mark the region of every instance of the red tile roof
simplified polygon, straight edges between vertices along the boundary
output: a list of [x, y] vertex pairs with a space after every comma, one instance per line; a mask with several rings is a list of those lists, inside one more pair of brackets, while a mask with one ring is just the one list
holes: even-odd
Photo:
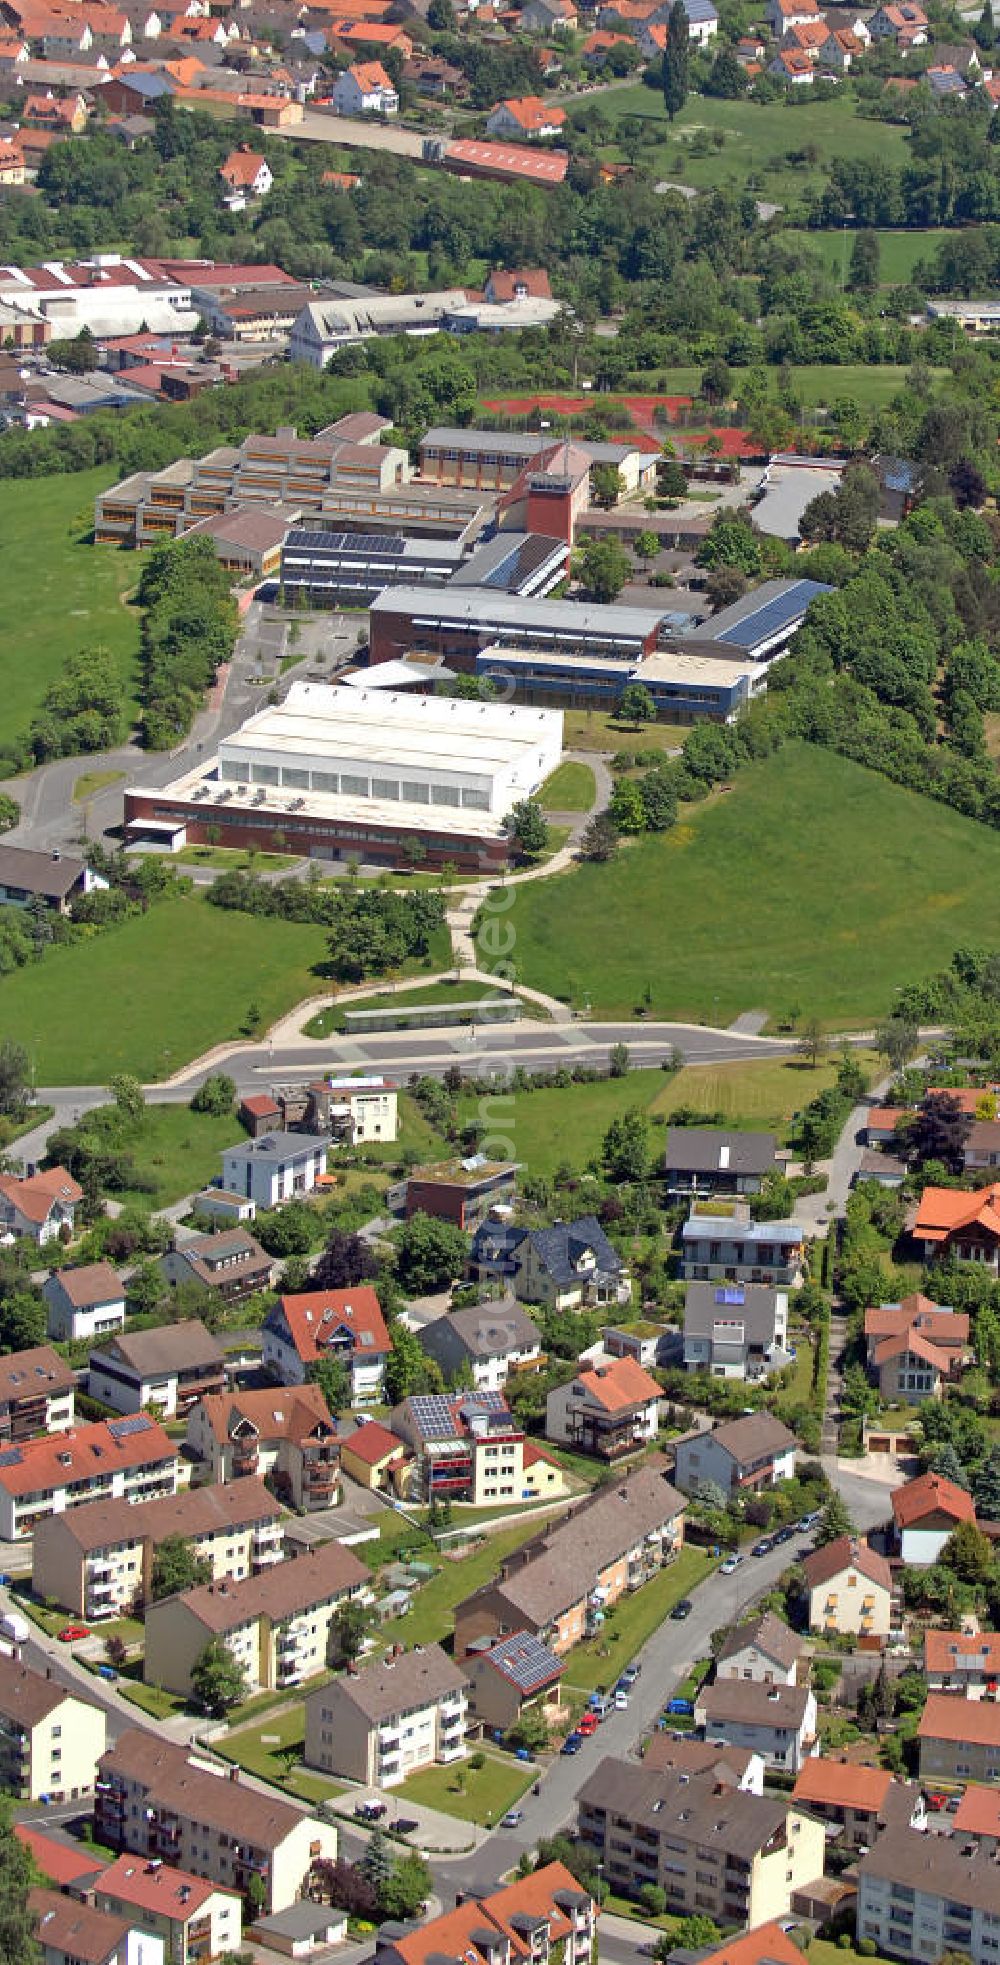
[[280, 1113], [280, 1108], [277, 1103], [270, 1095], [262, 1094], [244, 1096], [240, 1102], [240, 1109], [249, 1113], [253, 1118], [270, 1118]]
[[267, 162], [262, 154], [252, 152], [242, 147], [231, 153], [220, 167], [219, 173], [226, 183], [235, 188], [251, 188], [261, 168]]
[[48, 1834], [17, 1823], [13, 1830], [19, 1840], [30, 1852], [41, 1875], [60, 1888], [68, 1887], [104, 1868], [104, 1859], [98, 1857], [92, 1850], [81, 1850]]
[[559, 128], [566, 122], [566, 112], [557, 107], [548, 105], [538, 96], [527, 96], [522, 98], [506, 99], [494, 107], [506, 109], [525, 132], [538, 132], [551, 128]]
[[660, 1386], [632, 1357], [622, 1357], [583, 1366], [578, 1372], [577, 1381], [585, 1386], [588, 1397], [611, 1413], [658, 1399], [660, 1395]]
[[873, 1583], [887, 1591], [891, 1590], [891, 1572], [889, 1562], [866, 1542], [845, 1535], [821, 1546], [803, 1559], [802, 1568], [807, 1586], [810, 1590], [820, 1587], [851, 1568], [855, 1569]]
[[929, 1673], [947, 1673], [955, 1671], [958, 1659], [977, 1662], [985, 1675], [1000, 1677], [1000, 1634], [985, 1632], [973, 1635], [953, 1630], [928, 1629], [925, 1634], [924, 1645], [925, 1670]]
[[801, 1965], [802, 1954], [777, 1922], [769, 1922], [726, 1941], [716, 1949], [704, 1956], [702, 1965]]
[[323, 1357], [336, 1339], [345, 1334], [352, 1336], [354, 1353], [362, 1359], [388, 1355], [393, 1347], [376, 1293], [368, 1284], [350, 1288], [309, 1292], [281, 1297], [280, 1305], [298, 1356], [308, 1365]]
[[175, 1460], [176, 1450], [162, 1426], [142, 1413], [125, 1420], [100, 1421], [44, 1439], [25, 1442], [16, 1449], [19, 1459], [0, 1466], [0, 1484], [12, 1497], [56, 1490], [122, 1470]]
[[564, 180], [569, 164], [568, 152], [534, 152], [516, 145], [462, 139], [449, 144], [444, 158], [448, 165], [499, 177], [533, 180], [540, 183], [558, 184]]
[[343, 1450], [366, 1465], [373, 1467], [393, 1453], [405, 1454], [407, 1449], [404, 1441], [378, 1422], [369, 1420], [358, 1428], [344, 1443]]
[[930, 1470], [892, 1493], [893, 1516], [898, 1530], [913, 1526], [927, 1516], [937, 1513], [949, 1515], [956, 1521], [975, 1521], [975, 1511], [971, 1495], [952, 1482]]
[[139, 1855], [126, 1853], [104, 1870], [95, 1887], [100, 1896], [113, 1895], [124, 1904], [184, 1922], [195, 1916], [217, 1890], [235, 1899], [238, 1893], [212, 1881], [159, 1862], [153, 1864]]
[[817, 1803], [880, 1814], [892, 1784], [892, 1774], [886, 1770], [817, 1756], [807, 1759], [797, 1778], [792, 1797], [793, 1803]]
[[929, 1187], [924, 1190], [920, 1200], [912, 1232], [915, 1238], [937, 1244], [945, 1242], [960, 1229], [974, 1227], [989, 1235], [1000, 1237], [1000, 1183], [995, 1183], [974, 1193]]
[[348, 72], [353, 76], [361, 93], [365, 95], [373, 94], [380, 90], [392, 91], [394, 86], [383, 64], [377, 60], [372, 62], [352, 65]]
[[309, 1438], [317, 1427], [324, 1427], [335, 1433], [336, 1427], [320, 1388], [313, 1383], [301, 1387], [242, 1391], [208, 1396], [200, 1401], [194, 1411], [202, 1411], [213, 1435], [221, 1445], [232, 1437], [233, 1429], [244, 1419], [254, 1428], [261, 1439], [287, 1438], [294, 1441]]
[[952, 1693], [928, 1693], [918, 1729], [918, 1738], [988, 1746], [1000, 1746], [1000, 1706], [992, 1701], [963, 1698]]
[[54, 1205], [58, 1202], [68, 1205], [77, 1205], [83, 1200], [83, 1189], [64, 1167], [58, 1166], [23, 1179], [10, 1175], [0, 1175], [0, 1194], [10, 1202], [24, 1218], [40, 1226], [46, 1222]]
[[533, 298], [552, 298], [549, 274], [543, 269], [515, 269], [511, 270], [494, 270], [489, 277], [489, 285], [495, 302], [513, 302], [520, 290]]
[[974, 1785], [968, 1785], [965, 1790], [953, 1820], [953, 1832], [958, 1836], [965, 1834], [990, 1837], [1000, 1839], [1000, 1792], [996, 1788]]

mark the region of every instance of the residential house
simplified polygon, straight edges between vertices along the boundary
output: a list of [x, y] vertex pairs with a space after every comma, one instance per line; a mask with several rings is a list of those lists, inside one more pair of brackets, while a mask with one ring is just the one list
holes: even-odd
[[219, 1187], [208, 1187], [195, 1195], [192, 1210], [195, 1220], [200, 1223], [207, 1222], [213, 1232], [220, 1226], [234, 1226], [251, 1221], [255, 1218], [256, 1210], [254, 1202], [243, 1196], [229, 1193]]
[[388, 73], [381, 61], [371, 61], [352, 65], [338, 75], [331, 94], [332, 105], [339, 114], [349, 116], [372, 114], [387, 116], [398, 113], [399, 96]]
[[305, 1763], [332, 1775], [382, 1789], [393, 1788], [414, 1772], [437, 1764], [450, 1765], [465, 1758], [468, 1679], [437, 1643], [402, 1651], [396, 1646], [384, 1660], [367, 1664], [316, 1689], [305, 1701]]
[[398, 1203], [404, 1206], [407, 1219], [420, 1212], [450, 1222], [467, 1232], [475, 1230], [493, 1207], [509, 1204], [515, 1196], [517, 1163], [488, 1161], [483, 1155], [474, 1155], [462, 1161], [455, 1160], [417, 1169], [398, 1190], [390, 1190], [388, 1198], [390, 1207]]
[[[879, 453], [870, 462], [878, 480], [880, 491], [880, 517], [896, 523], [906, 516], [912, 508], [920, 488], [922, 467], [917, 461], [886, 453]], [[861, 36], [860, 28], [856, 27], [851, 31], [863, 41], [862, 52], [866, 52], [871, 38], [867, 31]]]
[[995, 1694], [1000, 1683], [1000, 1634], [982, 1631], [976, 1633], [953, 1630], [928, 1629], [924, 1635], [924, 1670], [930, 1690], [958, 1693], [977, 1698], [985, 1693]]
[[1000, 1915], [998, 1906], [996, 1862], [981, 1847], [973, 1850], [956, 1835], [933, 1837], [933, 1860], [929, 1860], [927, 1835], [902, 1826], [886, 1829], [858, 1866], [856, 1929], [858, 1938], [874, 1942], [877, 1953], [904, 1958], [938, 1959], [958, 1947], [976, 1965], [990, 1965], [994, 1958]]
[[37, 1521], [96, 1499], [142, 1500], [177, 1492], [179, 1467], [176, 1451], [162, 1427], [143, 1413], [125, 1419], [99, 1422], [6, 1448], [0, 1456], [0, 1539], [13, 1542], [30, 1536]]
[[408, 1458], [408, 1449], [403, 1441], [379, 1422], [370, 1421], [358, 1425], [354, 1433], [344, 1439], [341, 1446], [341, 1464], [343, 1473], [372, 1492], [388, 1492], [395, 1486], [397, 1472]]
[[767, 73], [791, 85], [810, 85], [815, 81], [814, 64], [809, 54], [799, 49], [787, 46], [781, 48], [767, 65]]
[[790, 27], [815, 20], [820, 16], [816, 0], [767, 0], [765, 16], [771, 35], [780, 41]]
[[334, 1142], [356, 1147], [368, 1143], [390, 1143], [396, 1141], [398, 1129], [398, 1087], [394, 1081], [381, 1075], [362, 1076], [314, 1081], [307, 1087], [307, 1111], [310, 1128], [330, 1136]]
[[884, 1189], [896, 1191], [902, 1187], [908, 1173], [907, 1161], [881, 1150], [866, 1149], [862, 1154], [852, 1178], [852, 1186], [858, 1186], [866, 1182], [873, 1182]]
[[0, 1448], [40, 1435], [57, 1433], [72, 1427], [74, 1420], [75, 1373], [48, 1344], [0, 1357]]
[[571, 1382], [550, 1390], [546, 1402], [545, 1436], [548, 1440], [611, 1461], [635, 1453], [657, 1437], [660, 1387], [632, 1358], [614, 1358], [599, 1362], [584, 1362]]
[[884, 1398], [912, 1404], [926, 1397], [940, 1397], [945, 1382], [957, 1375], [961, 1366], [969, 1360], [970, 1321], [968, 1315], [937, 1304], [917, 1292], [897, 1303], [868, 1308], [865, 1313], [866, 1363]]
[[[17, 138], [13, 137], [0, 138], [0, 186], [23, 186], [26, 181], [26, 168], [23, 148]], [[2, 62], [0, 62], [0, 72], [2, 72]]]
[[[60, 134], [65, 137], [82, 134], [86, 129], [90, 114], [88, 100], [82, 93], [66, 98], [56, 96], [49, 90], [45, 94], [35, 93], [26, 95], [20, 108], [20, 114], [24, 124]], [[50, 58], [57, 59], [60, 54], [69, 50], [49, 42]]]
[[602, 1327], [600, 1335], [603, 1352], [608, 1358], [630, 1358], [648, 1371], [660, 1362], [672, 1361], [677, 1336], [669, 1325], [643, 1319], [623, 1326], [607, 1325]]
[[240, 1581], [209, 1582], [145, 1605], [145, 1680], [185, 1696], [192, 1690], [192, 1672], [207, 1644], [220, 1639], [244, 1670], [248, 1687], [284, 1691], [326, 1669], [333, 1625], [343, 1604], [369, 1595], [370, 1572], [349, 1548], [333, 1539], [291, 1561], [287, 1560]]
[[287, 1390], [253, 1390], [233, 1392], [199, 1401], [188, 1414], [186, 1442], [198, 1459], [205, 1463], [212, 1481], [228, 1482], [250, 1477], [270, 1478], [275, 1491], [293, 1507], [311, 1511], [328, 1508], [336, 1504], [339, 1491], [339, 1448], [336, 1425], [318, 1386], [312, 1384]]
[[571, 0], [528, 0], [521, 10], [520, 23], [525, 31], [546, 36], [551, 34], [576, 30], [579, 23], [578, 11]]
[[919, 1788], [897, 1783], [887, 1769], [816, 1755], [806, 1761], [797, 1778], [791, 1802], [821, 1819], [831, 1839], [855, 1853], [869, 1849], [891, 1822], [922, 1826], [925, 1820], [924, 1798]]
[[963, 1147], [963, 1159], [966, 1170], [995, 1169], [1000, 1166], [1000, 1123], [996, 1120], [973, 1119]]
[[436, 1959], [461, 1959], [464, 1965], [556, 1965], [590, 1965], [596, 1937], [596, 1905], [566, 1868], [554, 1862], [485, 1896], [468, 1896], [461, 1905], [413, 1928], [392, 1923], [381, 1926], [376, 1942], [373, 1965], [432, 1965]]
[[186, 1319], [174, 1324], [113, 1339], [107, 1346], [91, 1352], [88, 1362], [88, 1393], [123, 1414], [151, 1408], [162, 1418], [182, 1417], [196, 1399], [224, 1392], [226, 1379], [225, 1358], [219, 1342], [198, 1319]]
[[672, 1560], [683, 1543], [685, 1500], [664, 1478], [662, 1464], [653, 1459], [628, 1478], [598, 1489], [561, 1521], [547, 1524], [531, 1541], [500, 1561], [497, 1576], [456, 1607], [454, 1656], [460, 1660], [484, 1637], [500, 1638], [527, 1630], [561, 1658], [579, 1641], [600, 1631], [609, 1607]]
[[129, 1919], [136, 1928], [162, 1940], [165, 1957], [173, 1965], [200, 1965], [200, 1961], [239, 1952], [242, 1938], [242, 1901], [235, 1889], [220, 1889], [201, 1877], [155, 1860], [124, 1854], [102, 1871], [93, 1886], [96, 1909]]
[[[716, 1947], [701, 1953], [702, 1965], [800, 1965], [801, 1951], [779, 1922], [771, 1921], [746, 1932], [737, 1934], [725, 1940]], [[798, 1961], [794, 1955], [798, 1950]]]
[[484, 300], [490, 304], [511, 304], [527, 299], [552, 299], [552, 294], [548, 272], [540, 268], [504, 270], [495, 268], [488, 274], [484, 288]]
[[[817, 1712], [815, 1696], [807, 1685], [769, 1684], [720, 1678], [699, 1690], [695, 1699], [695, 1724], [704, 1728], [706, 1738], [745, 1748], [760, 1755], [767, 1766], [797, 1773], [806, 1758], [817, 1750]], [[822, 1864], [813, 1874], [822, 1873]]]
[[76, 1210], [83, 1198], [82, 1188], [64, 1167], [58, 1166], [25, 1177], [0, 1174], [0, 1241], [24, 1237], [42, 1246], [54, 1239], [70, 1240], [74, 1231]]
[[338, 1845], [337, 1830], [276, 1795], [242, 1785], [235, 1765], [226, 1776], [189, 1757], [186, 1749], [145, 1728], [127, 1728], [100, 1761], [95, 1806], [96, 1839], [108, 1846], [177, 1865], [226, 1888], [245, 1894], [253, 1876], [260, 1880], [264, 1910], [271, 1913], [296, 1901], [306, 1888], [315, 1862], [335, 1860]]
[[468, 1705], [469, 1715], [487, 1730], [505, 1735], [529, 1712], [537, 1712], [547, 1721], [558, 1716], [561, 1708], [561, 1681], [566, 1665], [535, 1636], [525, 1630], [497, 1639], [487, 1637], [472, 1645], [462, 1664], [469, 1680]]
[[484, 1506], [491, 1502], [510, 1506], [525, 1499], [527, 1491], [524, 1469], [524, 1433], [500, 1393], [468, 1393], [452, 1397], [415, 1395], [404, 1400], [391, 1414], [391, 1429], [413, 1452], [406, 1471], [408, 1497], [431, 1503], [447, 1499]]
[[787, 1806], [783, 1798], [751, 1794], [731, 1786], [719, 1789], [711, 1778], [604, 1757], [583, 1784], [577, 1797], [579, 1834], [583, 1842], [597, 1851], [604, 1876], [612, 1890], [637, 1897], [646, 1883], [665, 1890], [670, 1912], [704, 1914], [723, 1925], [757, 1924], [766, 1915], [788, 1915], [793, 1892], [822, 1874], [824, 1857], [823, 1826]]
[[972, 1842], [995, 1859], [1000, 1851], [1000, 1790], [972, 1784], [965, 1788], [952, 1820], [953, 1833], [956, 1839]]
[[666, 1188], [671, 1197], [708, 1197], [712, 1195], [759, 1194], [766, 1176], [776, 1170], [776, 1137], [769, 1133], [751, 1133], [720, 1129], [676, 1126], [668, 1129], [664, 1161]]
[[512, 1296], [455, 1310], [424, 1326], [420, 1334], [422, 1347], [439, 1365], [447, 1381], [459, 1371], [470, 1371], [475, 1390], [502, 1391], [511, 1376], [542, 1371], [548, 1361], [541, 1349], [541, 1332], [526, 1312]]
[[759, 1382], [791, 1361], [788, 1345], [788, 1292], [759, 1284], [720, 1284], [704, 1281], [689, 1282], [685, 1291], [683, 1363], [688, 1370], [708, 1371], [714, 1376]]
[[213, 1581], [239, 1580], [281, 1562], [284, 1548], [284, 1509], [259, 1480], [246, 1479], [227, 1486], [187, 1487], [179, 1493], [135, 1504], [124, 1499], [96, 1501], [40, 1521], [35, 1529], [31, 1586], [42, 1600], [50, 1599], [89, 1623], [132, 1615], [141, 1610], [150, 1593], [156, 1548], [167, 1538], [180, 1537], [207, 1568]]
[[241, 1098], [237, 1116], [250, 1137], [255, 1138], [281, 1129], [282, 1113], [279, 1103], [269, 1094], [251, 1094]]
[[621, 33], [604, 30], [596, 30], [587, 36], [580, 48], [580, 53], [584, 62], [588, 68], [600, 68], [614, 50], [631, 50], [634, 60], [638, 61], [638, 54], [631, 36]]
[[770, 1610], [729, 1630], [717, 1658], [716, 1679], [734, 1679], [756, 1683], [796, 1685], [798, 1664], [803, 1652], [803, 1640]]
[[93, 1905], [45, 1888], [32, 1888], [28, 1895], [28, 1905], [34, 1922], [38, 1953], [43, 1965], [163, 1965], [163, 1940], [146, 1936], [133, 1929], [129, 1919], [110, 1915], [96, 1909]]
[[272, 1259], [245, 1227], [234, 1227], [210, 1234], [185, 1236], [160, 1259], [159, 1269], [171, 1286], [196, 1285], [208, 1290], [222, 1303], [232, 1304], [269, 1289], [276, 1271]]
[[326, 1136], [303, 1134], [292, 1135], [268, 1133], [225, 1150], [223, 1154], [222, 1186], [226, 1191], [243, 1194], [254, 1201], [258, 1209], [272, 1208], [291, 1198], [300, 1198], [313, 1191], [319, 1178], [326, 1172], [330, 1141]]
[[93, 1792], [97, 1765], [106, 1743], [106, 1719], [103, 1709], [47, 1675], [32, 1670], [18, 1660], [0, 1653], [0, 1786], [17, 1801], [47, 1800], [57, 1803], [76, 1800]]
[[217, 170], [226, 190], [226, 204], [235, 212], [242, 212], [249, 198], [265, 198], [275, 183], [267, 157], [263, 157], [246, 143], [240, 143], [240, 149], [230, 149], [230, 154]]
[[47, 1305], [47, 1327], [49, 1336], [58, 1341], [89, 1339], [123, 1330], [125, 1321], [125, 1289], [119, 1277], [109, 1263], [101, 1262], [53, 1271], [42, 1286]]
[[263, 1326], [263, 1365], [281, 1385], [303, 1385], [315, 1365], [326, 1358], [344, 1365], [349, 1387], [350, 1405], [382, 1402], [385, 1365], [393, 1346], [375, 1290], [366, 1284], [346, 1289], [316, 1291], [282, 1296], [266, 1316]]
[[1000, 1706], [993, 1698], [956, 1697], [952, 1692], [929, 1692], [918, 1727], [920, 1780], [924, 1783], [939, 1781], [1000, 1782]]
[[734, 1787], [758, 1795], [764, 1793], [764, 1763], [759, 1755], [740, 1748], [725, 1746], [658, 1728], [649, 1740], [642, 1758], [647, 1767], [710, 1778], [716, 1788]]
[[893, 1491], [891, 1501], [896, 1543], [904, 1565], [925, 1566], [937, 1562], [945, 1544], [960, 1522], [975, 1521], [975, 1511], [971, 1496], [955, 1484], [938, 1474], [929, 1471]]
[[877, 1148], [892, 1148], [897, 1144], [899, 1137], [898, 1128], [906, 1122], [912, 1121], [914, 1115], [912, 1109], [905, 1107], [877, 1105], [869, 1108], [865, 1130], [865, 1137], [867, 1146]]
[[808, 1602], [809, 1628], [831, 1635], [852, 1635], [884, 1640], [892, 1627], [892, 1580], [889, 1562], [864, 1540], [845, 1535], [817, 1548], [804, 1558], [801, 1565]]
[[593, 1215], [585, 1215], [570, 1223], [560, 1222], [540, 1230], [515, 1231], [522, 1237], [515, 1250], [514, 1289], [518, 1296], [556, 1311], [630, 1305], [632, 1292], [629, 1269]]
[[558, 137], [566, 122], [566, 112], [560, 108], [545, 103], [540, 97], [530, 96], [517, 99], [507, 99], [495, 105], [486, 122], [486, 138], [512, 141], [540, 141]]
[[774, 1415], [762, 1410], [680, 1440], [676, 1446], [675, 1481], [684, 1492], [690, 1493], [703, 1481], [713, 1481], [728, 1496], [739, 1492], [760, 1491], [794, 1476], [796, 1438]]
[[807, 55], [814, 67], [821, 56], [823, 47], [830, 38], [830, 30], [824, 19], [794, 25], [787, 30], [783, 44], [785, 50], [796, 50]]
[[740, 1199], [731, 1203], [728, 1212], [712, 1212], [712, 1203], [696, 1203], [681, 1232], [681, 1269], [685, 1279], [764, 1283], [771, 1286], [797, 1286], [801, 1280], [804, 1245], [803, 1231], [792, 1219], [768, 1222], [751, 1221], [749, 1202]]
[[904, 52], [912, 48], [925, 45], [928, 39], [929, 25], [926, 13], [910, 0], [904, 0], [903, 5], [881, 5], [868, 21], [868, 29], [873, 40], [891, 39]]

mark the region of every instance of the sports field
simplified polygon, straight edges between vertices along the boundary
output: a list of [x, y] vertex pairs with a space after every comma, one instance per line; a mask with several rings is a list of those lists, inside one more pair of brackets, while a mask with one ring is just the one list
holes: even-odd
[[649, 988], [651, 1014], [725, 1025], [746, 1008], [764, 1009], [773, 1020], [793, 1012], [855, 1027], [886, 1014], [895, 985], [936, 970], [964, 938], [1000, 948], [1000, 836], [984, 827], [827, 751], [797, 743], [739, 775], [731, 789], [687, 810], [670, 834], [640, 839], [608, 866], [589, 865], [519, 889], [508, 919], [517, 931], [513, 955], [519, 981], [581, 1004], [588, 994], [594, 1014], [629, 1016]]

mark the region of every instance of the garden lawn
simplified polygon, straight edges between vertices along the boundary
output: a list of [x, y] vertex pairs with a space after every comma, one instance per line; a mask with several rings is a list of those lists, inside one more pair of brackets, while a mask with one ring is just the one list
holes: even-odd
[[[600, 1685], [609, 1686], [665, 1620], [677, 1602], [692, 1592], [716, 1566], [706, 1549], [683, 1547], [675, 1560], [632, 1595], [624, 1597], [613, 1607], [599, 1636], [576, 1646], [568, 1656], [565, 1681], [566, 1690], [590, 1693]], [[686, 1640], [679, 1634], [678, 1648], [682, 1653]]]
[[210, 1046], [240, 1036], [251, 1004], [259, 1009], [262, 1029], [319, 987], [328, 946], [325, 929], [213, 908], [198, 894], [154, 904], [148, 913], [78, 943], [49, 949], [39, 963], [0, 978], [0, 1028], [30, 1052], [39, 1084], [103, 1084], [119, 1071], [133, 1072], [146, 1082], [171, 1074]]
[[678, 750], [689, 732], [688, 728], [661, 722], [636, 726], [613, 718], [609, 713], [596, 710], [566, 710], [564, 714], [564, 744], [567, 749], [588, 750], [613, 754], [624, 749], [656, 748], [671, 752]]
[[[662, 1084], [652, 1104], [651, 1112], [667, 1114], [685, 1105], [705, 1114], [723, 1114], [722, 1122], [739, 1130], [774, 1131], [781, 1136], [800, 1109], [835, 1081], [840, 1059], [828, 1056], [815, 1069], [802, 1059], [769, 1059], [713, 1065], [690, 1065]], [[876, 1053], [858, 1049], [851, 1054], [860, 1067], [871, 1075], [879, 1069]]]
[[594, 773], [587, 765], [573, 761], [565, 761], [557, 767], [541, 789], [540, 800], [546, 812], [589, 812], [595, 801], [596, 787]]
[[588, 866], [520, 887], [507, 918], [514, 926], [519, 980], [579, 1005], [589, 995], [594, 1015], [628, 1016], [649, 987], [651, 1015], [725, 1025], [744, 1009], [763, 1009], [775, 1020], [796, 1011], [835, 1026], [859, 1025], [886, 1015], [895, 986], [933, 974], [966, 937], [989, 948], [1000, 948], [1000, 838], [987, 828], [830, 752], [798, 742], [738, 774], [730, 790], [682, 811], [681, 821], [669, 834], [644, 837], [608, 866]]
[[[454, 1631], [454, 1606], [496, 1575], [502, 1559], [539, 1531], [537, 1520], [529, 1517], [484, 1539], [482, 1543], [467, 1555], [456, 1559], [444, 1557], [438, 1574], [416, 1590], [411, 1607], [403, 1616], [380, 1627], [380, 1636], [388, 1643], [396, 1641], [408, 1644], [440, 1642]], [[430, 1556], [421, 1551], [417, 1559], [430, 1560]]]
[[[221, 1152], [238, 1141], [242, 1130], [233, 1112], [222, 1117], [193, 1112], [187, 1105], [147, 1105], [140, 1129], [122, 1136], [122, 1149], [131, 1155], [140, 1176], [155, 1183], [155, 1188], [139, 1187], [134, 1192], [147, 1206], [158, 1209], [204, 1187], [219, 1173]], [[121, 1198], [131, 1198], [127, 1191]]]
[[134, 717], [139, 643], [139, 611], [123, 604], [123, 595], [136, 585], [141, 562], [135, 555], [86, 543], [93, 526], [93, 498], [115, 480], [114, 470], [104, 467], [86, 472], [0, 482], [0, 570], [3, 580], [7, 630], [0, 655], [0, 693], [5, 737], [12, 739], [25, 735], [49, 684], [61, 674], [68, 657], [100, 643], [114, 659], [121, 679], [122, 696], [129, 721]]
[[[501, 1133], [513, 1141], [513, 1157], [530, 1167], [532, 1174], [550, 1178], [561, 1164], [582, 1168], [592, 1158], [599, 1157], [604, 1136], [613, 1120], [636, 1107], [650, 1108], [664, 1091], [669, 1099], [673, 1080], [657, 1070], [635, 1070], [613, 1079], [507, 1094], [503, 1091], [489, 1096], [490, 1133]], [[458, 1099], [459, 1126], [472, 1123], [481, 1113], [482, 1100], [469, 1092]]]
[[487, 1753], [485, 1767], [472, 1769], [467, 1761], [425, 1769], [410, 1776], [392, 1792], [400, 1801], [432, 1808], [457, 1818], [484, 1826], [496, 1823], [503, 1814], [517, 1802], [535, 1778], [537, 1771], [533, 1766]]
[[308, 1801], [318, 1802], [335, 1797], [344, 1791], [342, 1785], [289, 1761], [292, 1751], [299, 1759], [304, 1745], [305, 1717], [303, 1703], [297, 1702], [257, 1726], [243, 1728], [215, 1743], [216, 1751], [248, 1772]]

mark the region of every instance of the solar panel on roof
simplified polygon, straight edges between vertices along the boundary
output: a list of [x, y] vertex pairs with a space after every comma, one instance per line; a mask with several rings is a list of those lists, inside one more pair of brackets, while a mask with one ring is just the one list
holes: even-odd
[[137, 1434], [149, 1429], [151, 1422], [146, 1413], [139, 1413], [120, 1420], [109, 1422], [109, 1431], [116, 1440], [120, 1440], [131, 1435]]
[[401, 535], [359, 532], [334, 532], [297, 527], [290, 530], [285, 547], [299, 547], [339, 554], [351, 551], [371, 557], [401, 557], [406, 543]]
[[763, 606], [714, 636], [719, 642], [744, 648], [748, 648], [789, 626], [803, 615], [812, 600], [829, 589], [822, 583], [803, 580], [796, 582], [792, 588], [768, 601]]
[[454, 1437], [456, 1430], [448, 1400], [441, 1395], [416, 1395], [409, 1402], [423, 1439], [445, 1439]]
[[495, 1647], [495, 1661], [508, 1679], [520, 1690], [527, 1693], [553, 1676], [559, 1668], [541, 1643], [530, 1636], [509, 1640], [506, 1645]]
[[737, 1307], [745, 1305], [745, 1292], [739, 1288], [722, 1288], [715, 1291], [715, 1300], [717, 1304], [732, 1307]]
[[0, 1450], [0, 1468], [15, 1465], [22, 1464], [23, 1457], [20, 1449], [15, 1447]]

